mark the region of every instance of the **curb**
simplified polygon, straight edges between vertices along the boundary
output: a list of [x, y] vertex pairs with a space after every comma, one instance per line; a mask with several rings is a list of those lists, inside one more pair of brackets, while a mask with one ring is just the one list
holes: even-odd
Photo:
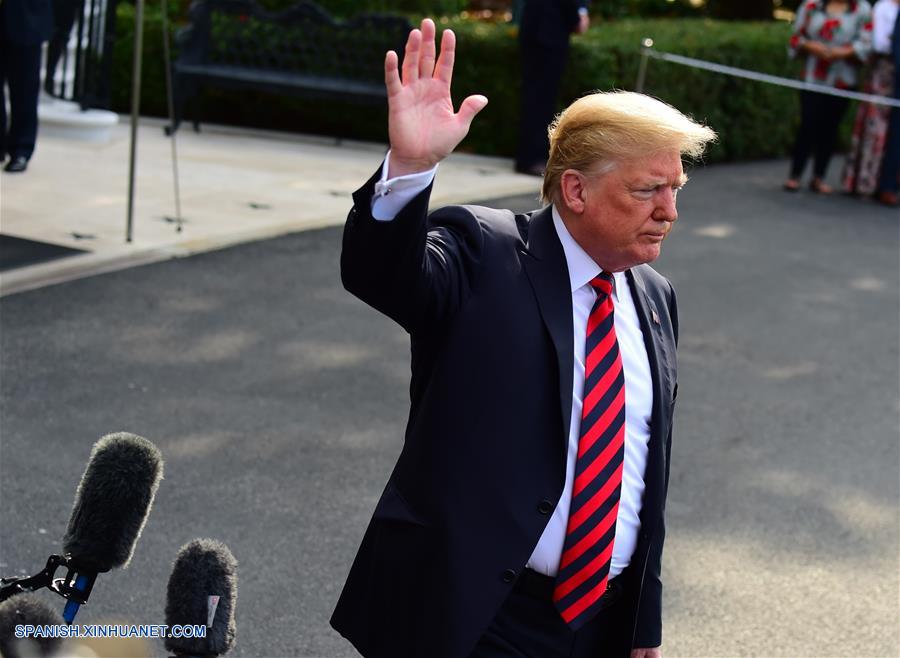
[[[123, 247], [98, 253], [87, 253], [14, 269], [0, 274], [0, 298], [49, 286], [130, 268], [213, 251], [252, 242], [271, 239], [294, 233], [343, 225], [344, 217], [325, 217], [308, 220], [269, 225], [255, 229], [189, 239], [167, 245], [147, 247]], [[522, 176], [522, 183], [499, 185], [492, 192], [492, 197], [499, 198], [535, 192], [534, 178]], [[451, 193], [433, 195], [431, 208], [472, 202], [471, 194]]]

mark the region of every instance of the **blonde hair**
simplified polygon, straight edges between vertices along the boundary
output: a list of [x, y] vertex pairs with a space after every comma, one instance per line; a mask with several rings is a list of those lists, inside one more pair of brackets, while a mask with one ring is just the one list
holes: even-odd
[[643, 94], [623, 91], [595, 92], [578, 99], [560, 114], [549, 127], [550, 150], [541, 196], [545, 202], [559, 202], [561, 176], [568, 168], [586, 173], [600, 163], [609, 167], [622, 160], [652, 155], [659, 151], [675, 149], [683, 155], [697, 157], [702, 154], [707, 143], [717, 138], [715, 132], [708, 127], [695, 122], [670, 105]]

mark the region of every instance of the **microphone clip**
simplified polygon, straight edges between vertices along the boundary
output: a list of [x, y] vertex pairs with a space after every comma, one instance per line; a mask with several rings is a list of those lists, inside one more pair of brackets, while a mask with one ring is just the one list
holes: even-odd
[[[51, 555], [42, 571], [30, 577], [0, 579], [0, 602], [20, 593], [36, 591], [43, 588], [48, 588], [68, 600], [81, 605], [86, 604], [96, 577], [96, 572], [84, 571], [75, 564], [70, 555]], [[53, 578], [60, 567], [65, 567], [67, 571], [64, 578]]]

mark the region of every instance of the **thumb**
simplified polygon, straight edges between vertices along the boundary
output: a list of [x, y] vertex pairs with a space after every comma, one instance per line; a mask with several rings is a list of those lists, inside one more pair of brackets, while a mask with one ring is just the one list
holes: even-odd
[[457, 114], [458, 118], [468, 127], [471, 123], [477, 113], [481, 111], [488, 103], [487, 97], [480, 95], [473, 95], [468, 97], [463, 101]]

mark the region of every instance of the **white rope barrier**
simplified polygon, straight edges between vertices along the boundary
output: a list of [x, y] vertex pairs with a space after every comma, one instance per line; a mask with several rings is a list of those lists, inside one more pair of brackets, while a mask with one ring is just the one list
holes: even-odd
[[823, 85], [747, 70], [665, 52], [654, 51], [652, 47], [653, 43], [651, 39], [644, 39], [642, 46], [643, 59], [638, 80], [638, 92], [643, 86], [647, 57], [722, 74], [802, 90], [843, 97], [869, 103], [893, 107], [900, 107], [900, 100], [887, 97], [839, 89]]

